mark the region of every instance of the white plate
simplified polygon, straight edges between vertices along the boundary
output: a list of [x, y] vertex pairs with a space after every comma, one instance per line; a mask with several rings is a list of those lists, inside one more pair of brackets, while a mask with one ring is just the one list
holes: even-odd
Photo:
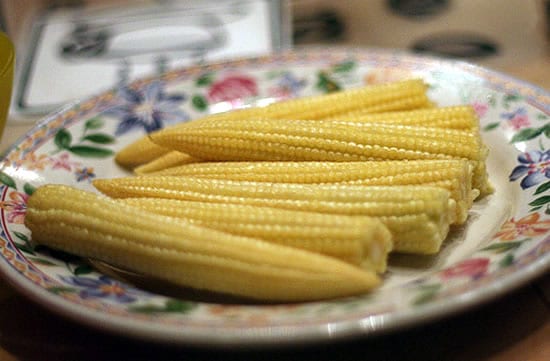
[[[467, 64], [388, 51], [338, 48], [334, 49], [307, 49], [273, 56], [187, 68], [169, 73], [159, 79], [147, 79], [133, 83], [130, 88], [114, 89], [50, 115], [15, 144], [7, 154], [0, 168], [0, 217], [0, 269], [4, 276], [27, 296], [57, 312], [96, 327], [144, 339], [196, 345], [236, 345], [287, 344], [325, 341], [353, 336], [362, 337], [418, 324], [465, 309], [510, 291], [547, 271], [550, 266], [550, 121], [550, 95], [542, 90], [500, 74]], [[434, 257], [392, 256], [389, 271], [383, 287], [369, 295], [324, 302], [269, 305], [236, 304], [169, 296], [141, 289], [93, 269], [81, 260], [33, 246], [23, 222], [28, 194], [37, 186], [47, 183], [64, 183], [88, 189], [92, 178], [121, 176], [127, 173], [114, 163], [112, 156], [118, 149], [158, 126], [169, 124], [177, 119], [190, 118], [235, 107], [270, 102], [280, 98], [293, 97], [397, 79], [420, 76], [430, 85], [429, 96], [440, 105], [473, 104], [482, 121], [482, 135], [490, 150], [488, 165], [490, 177], [497, 191], [474, 205], [467, 226], [453, 231], [440, 254]]]

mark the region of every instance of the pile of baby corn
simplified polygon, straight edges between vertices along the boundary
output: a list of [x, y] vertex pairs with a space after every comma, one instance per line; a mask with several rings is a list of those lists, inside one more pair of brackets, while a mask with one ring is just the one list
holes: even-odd
[[121, 150], [115, 158], [118, 164], [135, 171], [135, 175], [112, 179], [96, 179], [93, 184], [102, 195], [62, 185], [44, 185], [29, 198], [26, 221], [35, 242], [82, 256], [99, 259], [136, 272], [187, 287], [269, 301], [304, 301], [355, 295], [370, 291], [380, 284], [390, 252], [436, 254], [452, 228], [464, 224], [474, 200], [492, 192], [486, 170], [487, 149], [482, 142], [476, 114], [470, 106], [437, 107], [427, 97], [424, 81], [414, 79], [280, 102], [211, 115], [154, 132]]

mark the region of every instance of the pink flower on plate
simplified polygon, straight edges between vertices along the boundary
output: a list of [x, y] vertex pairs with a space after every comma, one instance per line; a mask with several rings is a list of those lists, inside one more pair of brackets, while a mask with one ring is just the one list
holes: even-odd
[[475, 101], [477, 102], [472, 103], [471, 105], [474, 110], [476, 114], [479, 118], [483, 117], [487, 112], [489, 108], [488, 104]]
[[511, 112], [506, 112], [501, 114], [500, 117], [506, 120], [510, 127], [514, 130], [519, 130], [526, 127], [531, 126], [528, 114], [526, 108], [521, 107]]
[[208, 92], [207, 97], [211, 103], [222, 102], [226, 102], [235, 103], [247, 97], [252, 97], [259, 94], [258, 86], [254, 78], [243, 75], [230, 75], [212, 84]]
[[487, 272], [490, 262], [489, 258], [471, 258], [460, 262], [450, 267], [445, 269], [441, 272], [441, 276], [443, 279], [447, 279], [465, 277], [476, 279], [482, 276]]
[[7, 212], [7, 221], [10, 223], [23, 224], [25, 218], [27, 207], [27, 201], [29, 197], [27, 194], [14, 191], [8, 195], [10, 200], [0, 202], [0, 208]]
[[52, 165], [52, 169], [63, 169], [69, 171], [75, 166], [79, 164], [70, 160], [70, 156], [68, 153], [64, 153], [57, 157], [52, 157], [51, 159]]

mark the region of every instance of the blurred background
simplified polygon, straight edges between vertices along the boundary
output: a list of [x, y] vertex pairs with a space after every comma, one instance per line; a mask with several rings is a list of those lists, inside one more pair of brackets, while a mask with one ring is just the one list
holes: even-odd
[[214, 1], [172, 0], [0, 0], [0, 26], [14, 40], [17, 50], [17, 70], [10, 122], [27, 122], [68, 102], [144, 75], [162, 72], [173, 67], [238, 57], [262, 55], [294, 47], [323, 44], [397, 48], [466, 60], [508, 73], [547, 88], [550, 69], [550, 0], [298, 0], [236, 0]]

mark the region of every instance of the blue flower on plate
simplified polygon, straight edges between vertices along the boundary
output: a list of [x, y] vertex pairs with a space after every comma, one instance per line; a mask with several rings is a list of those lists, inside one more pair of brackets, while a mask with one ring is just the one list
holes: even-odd
[[92, 167], [81, 167], [77, 168], [75, 172], [76, 180], [77, 182], [90, 181], [96, 177], [96, 173], [95, 175], [94, 170]]
[[305, 79], [299, 79], [289, 72], [284, 73], [278, 82], [278, 86], [280, 87], [280, 91], [288, 94], [288, 96], [297, 96], [301, 89], [305, 87], [306, 83]]
[[154, 81], [138, 89], [133, 89], [126, 86], [122, 87], [118, 90], [118, 95], [119, 103], [105, 110], [104, 114], [119, 118], [120, 122], [116, 128], [115, 135], [122, 135], [134, 128], [142, 128], [148, 133], [160, 129], [167, 123], [173, 123], [188, 120], [189, 116], [180, 108], [181, 104], [186, 100], [185, 94], [168, 94], [164, 91], [162, 82], [158, 81]]
[[543, 151], [533, 150], [521, 154], [517, 157], [520, 164], [513, 169], [509, 177], [509, 181], [514, 181], [522, 177], [520, 184], [523, 190], [541, 183], [550, 177], [550, 150]]
[[64, 282], [80, 289], [79, 294], [82, 299], [97, 298], [112, 300], [118, 303], [130, 303], [136, 301], [138, 296], [146, 294], [144, 292], [112, 279], [104, 275], [102, 275], [97, 278], [78, 276], [61, 276], [61, 278]]

